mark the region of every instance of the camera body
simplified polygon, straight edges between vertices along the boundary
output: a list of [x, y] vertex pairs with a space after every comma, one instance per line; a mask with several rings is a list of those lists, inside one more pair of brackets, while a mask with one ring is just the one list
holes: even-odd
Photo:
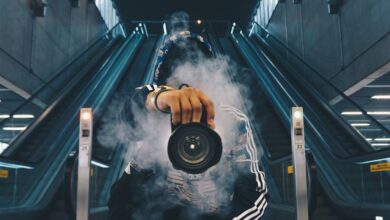
[[200, 123], [189, 123], [176, 126], [172, 124], [172, 133], [168, 142], [168, 156], [174, 168], [192, 174], [197, 174], [202, 173], [219, 162], [222, 154], [222, 142], [220, 136], [212, 129], [207, 125], [207, 114], [204, 108]]

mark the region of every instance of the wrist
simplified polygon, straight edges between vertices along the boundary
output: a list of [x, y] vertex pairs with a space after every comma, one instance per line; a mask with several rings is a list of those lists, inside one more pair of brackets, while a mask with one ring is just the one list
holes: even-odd
[[148, 110], [157, 110], [165, 113], [169, 113], [169, 110], [167, 110], [167, 107], [163, 107], [159, 106], [158, 101], [159, 96], [163, 93], [166, 92], [170, 91], [175, 90], [175, 88], [167, 86], [159, 86], [153, 91], [148, 94], [147, 97], [145, 105]]

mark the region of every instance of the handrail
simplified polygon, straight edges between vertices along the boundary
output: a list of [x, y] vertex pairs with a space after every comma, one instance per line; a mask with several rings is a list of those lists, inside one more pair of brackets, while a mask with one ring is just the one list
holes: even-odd
[[[328, 80], [320, 73], [317, 70], [304, 60], [291, 49], [288, 47], [282, 42], [277, 38], [270, 33], [260, 25], [256, 22], [252, 22], [255, 24], [260, 28], [262, 32], [264, 32], [269, 36], [270, 36], [280, 45], [290, 53], [292, 54], [301, 62], [313, 72], [320, 78], [329, 86], [333, 89], [343, 98], [347, 100], [356, 108], [361, 111], [363, 115], [367, 117], [371, 120], [378, 126], [385, 131], [390, 135], [390, 130], [385, 127], [373, 117], [366, 112], [361, 106], [356, 103], [346, 95], [338, 88], [332, 83]], [[257, 36], [261, 38], [264, 43], [265, 43], [264, 37], [261, 37], [263, 36], [257, 34]], [[267, 45], [269, 45], [268, 42]]]
[[[384, 148], [384, 149], [366, 152], [363, 156], [362, 154], [351, 156], [353, 157], [345, 158], [343, 159], [346, 161], [354, 162], [359, 163], [355, 161], [369, 161], [376, 160], [379, 158], [383, 158], [381, 159], [388, 158], [388, 157], [390, 150], [389, 148]], [[357, 134], [351, 134], [356, 137], [363, 138], [355, 132], [352, 131], [355, 131], [349, 127], [344, 118], [340, 117], [340, 115], [336, 113], [329, 107], [332, 112], [334, 112], [333, 115], [334, 115], [341, 120], [343, 127], [347, 126], [347, 130], [350, 134], [352, 132]], [[268, 47], [266, 48], [272, 50], [272, 48], [267, 48], [271, 47], [268, 43], [261, 39], [258, 39]], [[310, 85], [306, 87], [312, 91], [310, 92], [318, 93], [318, 92], [311, 89]], [[276, 51], [276, 56], [280, 56]], [[386, 129], [381, 131], [386, 132]], [[288, 62], [287, 65], [289, 65]]]
[[[121, 165], [118, 165], [118, 163], [123, 163], [123, 159], [124, 159], [122, 155], [123, 152], [126, 148], [122, 145], [124, 144], [118, 144], [115, 148], [115, 155], [113, 159], [109, 161], [110, 165], [110, 173], [106, 175], [116, 176], [114, 177], [117, 178], [117, 174], [121, 173]], [[148, 71], [147, 69], [145, 76], [140, 79], [144, 82], [142, 83], [147, 83], [152, 79], [154, 75], [154, 71]], [[108, 191], [106, 187], [103, 187], [103, 189], [106, 189], [106, 192], [102, 191], [99, 195], [98, 201], [101, 203], [102, 200], [105, 205], [106, 203], [107, 198], [108, 194], [107, 191]], [[75, 213], [74, 206], [74, 198], [70, 197], [68, 197], [66, 202], [69, 203], [68, 207], [72, 208], [71, 213]], [[147, 66], [154, 66], [158, 53], [152, 53], [152, 55], [149, 59], [149, 65]], [[67, 173], [67, 179], [72, 180], [67, 182], [69, 183], [67, 184], [71, 184], [73, 177], [73, 172], [76, 172], [75, 167], [72, 168], [74, 169]], [[155, 43], [154, 49], [158, 49], [160, 44], [163, 43], [164, 36], [161, 36]], [[70, 193], [74, 190], [73, 185], [67, 186], [67, 188]], [[101, 206], [90, 208], [92, 209], [96, 209], [107, 208], [107, 205], [103, 206]], [[112, 179], [109, 178], [104, 178], [105, 180], [105, 185], [108, 186], [108, 181]], [[79, 158], [72, 158], [76, 160]], [[111, 171], [113, 168], [115, 170]], [[73, 159], [71, 158], [70, 162]]]
[[66, 72], [69, 68], [83, 56], [88, 52], [102, 40], [111, 32], [118, 28], [120, 24], [117, 24], [111, 29], [107, 31], [87, 48], [82, 52], [75, 58], [73, 60], [66, 64], [59, 70], [55, 74], [50, 80], [46, 82], [46, 84], [41, 87], [37, 90], [27, 99], [10, 113], [9, 112], [10, 117], [0, 121], [0, 126], [4, 125], [7, 122], [12, 119], [12, 115], [16, 113], [29, 103], [31, 103], [41, 92], [42, 91], [52, 85], [50, 84], [61, 75]]
[[[17, 136], [11, 143], [9, 147], [3, 152], [3, 155], [9, 156], [18, 145], [23, 142], [23, 140], [31, 134], [32, 130], [34, 130], [43, 120], [66, 95], [70, 92], [74, 85], [76, 85], [80, 77], [81, 78], [86, 74], [81, 74], [83, 75], [78, 76], [72, 80], [68, 83], [69, 85], [63, 89], [63, 90], [47, 108], [40, 113], [39, 117], [38, 117], [31, 123], [30, 124], [25, 131]], [[86, 73], [88, 73], [90, 69], [89, 70], [89, 66], [88, 69], [82, 70]], [[109, 61], [108, 63], [104, 63], [101, 68], [102, 68], [107, 65], [108, 65]]]
[[[332, 109], [326, 101], [321, 96], [316, 90], [309, 85], [305, 86], [310, 92], [310, 93], [314, 94], [313, 98], [314, 98], [326, 109], [328, 113], [332, 115], [343, 129], [350, 134], [357, 143], [362, 143], [362, 149], [365, 149], [367, 153], [368, 152], [372, 151], [373, 149], [368, 143], [349, 126], [342, 117]], [[281, 76], [287, 84], [291, 87], [292, 87], [287, 79], [283, 75]], [[301, 78], [300, 81], [304, 81], [306, 80]], [[294, 71], [296, 70], [291, 70]]]
[[[310, 106], [300, 94], [288, 81], [279, 71], [279, 75], [289, 87], [289, 89], [293, 90], [295, 92], [290, 94], [277, 78], [276, 76], [272, 74], [272, 76], [278, 83], [283, 89], [286, 96], [287, 95], [288, 96], [290, 101], [296, 106], [297, 106], [296, 100], [292, 97], [291, 98], [292, 94], [295, 94], [298, 98], [298, 100], [301, 100], [310, 109]], [[317, 134], [321, 137], [321, 142], [325, 145], [323, 146], [328, 146], [328, 151], [329, 150], [332, 151], [329, 147], [330, 146], [335, 145], [339, 145], [337, 140], [334, 139], [332, 135], [327, 135], [325, 141], [324, 136], [322, 133], [328, 134], [328, 132], [321, 127], [316, 127], [311, 120], [308, 120], [308, 123], [315, 129]], [[315, 122], [315, 123], [319, 124], [320, 122], [317, 116], [315, 114], [313, 118]], [[240, 32], [241, 35], [245, 41], [250, 41], [242, 34], [244, 33]], [[334, 158], [342, 159], [346, 159], [344, 158], [340, 158], [338, 155], [332, 154]], [[253, 48], [252, 49], [255, 53], [259, 52]], [[343, 146], [340, 149], [344, 150]], [[272, 64], [273, 67], [276, 64]], [[332, 144], [328, 143], [331, 142]], [[270, 58], [265, 58], [268, 59]]]
[[[50, 170], [50, 172], [41, 172], [46, 181], [38, 181], [38, 186], [34, 188], [22, 206], [18, 205], [18, 206], [8, 210], [4, 209], [4, 213], [0, 213], [1, 216], [8, 216], [19, 217], [16, 219], [20, 219], [24, 216], [17, 216], [20, 210], [26, 211], [28, 213], [42, 211], [48, 204], [48, 200], [42, 198], [52, 198], [54, 193], [50, 193], [50, 195], [46, 195], [49, 190], [53, 191], [53, 188], [58, 188], [61, 179], [59, 174], [66, 160], [66, 156], [64, 157], [55, 156], [49, 159], [46, 163], [42, 163], [39, 169], [41, 171]], [[119, 77], [122, 76], [128, 63], [130, 63], [131, 58], [135, 53], [140, 44], [142, 37], [138, 37], [134, 40], [128, 39], [123, 47], [118, 51], [121, 55], [126, 54], [130, 56], [129, 59], [118, 59], [119, 55], [114, 57], [116, 57], [115, 62], [111, 62], [110, 67], [117, 67], [113, 70], [115, 73], [115, 78], [102, 85], [91, 85], [90, 88], [97, 92], [98, 94], [89, 91], [86, 95], [86, 99], [80, 100], [81, 101], [80, 105], [84, 105], [101, 106], [107, 99], [112, 92], [108, 87], [113, 88], [119, 83], [120, 79]], [[54, 152], [62, 155], [67, 154], [70, 152], [69, 146], [75, 146], [77, 141], [77, 129], [72, 129], [74, 122], [71, 120], [66, 123], [67, 129], [67, 135], [71, 138], [66, 138], [64, 144], [62, 140], [56, 139], [54, 144], [63, 144], [68, 146], [65, 148], [59, 148]], [[111, 79], [111, 74], [106, 74], [111, 72], [109, 68], [105, 68], [104, 72], [97, 82], [105, 82], [109, 79]], [[95, 97], [100, 97], [102, 94], [105, 98], [104, 100]]]
[[[296, 102], [295, 102], [293, 97], [291, 97], [291, 95], [277, 78], [276, 76], [272, 75], [272, 79], [276, 81], [275, 82], [281, 89], [286, 96], [291, 105], [297, 106]], [[319, 141], [319, 142], [325, 146], [329, 146], [329, 141], [325, 140], [324, 138], [314, 125], [309, 119], [308, 122], [308, 127], [312, 128], [314, 133], [318, 135]], [[287, 116], [286, 111], [282, 111], [283, 117], [286, 121], [290, 121], [291, 120], [289, 116], [288, 114]], [[281, 105], [277, 103], [278, 107], [279, 108], [284, 109], [287, 107]], [[323, 152], [321, 152], [321, 155], [316, 155], [317, 158], [322, 157], [323, 157]], [[329, 151], [326, 156], [330, 156], [334, 159], [334, 155], [330, 154], [329, 155]], [[273, 91], [272, 87], [267, 87], [267, 91], [268, 90]], [[250, 48], [254, 54], [257, 51], [252, 48]], [[232, 36], [235, 42], [237, 40], [236, 39], [234, 35], [232, 35]], [[309, 139], [308, 143], [312, 144], [310, 140]], [[321, 158], [323, 162], [326, 159], [322, 158]], [[245, 37], [243, 40], [247, 43]], [[265, 85], [266, 87], [268, 82], [263, 82], [266, 83]], [[242, 32], [240, 34], [243, 38]], [[267, 78], [266, 81], [271, 80]], [[238, 44], [238, 41], [234, 43]], [[270, 95], [274, 96], [274, 93]], [[339, 179], [335, 179], [336, 182]], [[265, 67], [268, 68], [270, 67]], [[307, 120], [306, 116], [305, 117]]]
[[[319, 160], [316, 160], [319, 166], [326, 177], [321, 183], [325, 186], [324, 189], [328, 190], [328, 193], [332, 201], [339, 207], [347, 209], [349, 211], [344, 213], [352, 216], [357, 214], [350, 212], [353, 211], [357, 211], [363, 209], [367, 210], [369, 207], [370, 211], [370, 215], [373, 213], [385, 216], [384, 213], [388, 213], [388, 209], [389, 205], [383, 204], [378, 204], [374, 202], [370, 203], [363, 203], [360, 201], [365, 201], [364, 198], [359, 198], [362, 196], [357, 194], [358, 189], [352, 189], [351, 182], [347, 182], [349, 178], [343, 178], [343, 173], [336, 172], [347, 162], [350, 162], [344, 165], [355, 165], [352, 160], [340, 160], [322, 149], [318, 148], [312, 148], [316, 150], [314, 155]], [[315, 134], [320, 135], [314, 126], [308, 121], [309, 128], [313, 129]], [[320, 144], [324, 144], [321, 136], [318, 136]], [[363, 216], [368, 216], [366, 213], [358, 212]], [[309, 138], [308, 143], [313, 142]], [[248, 47], [249, 50], [254, 49], [249, 47]], [[365, 190], [363, 188], [359, 190]], [[249, 43], [244, 40], [244, 42]], [[360, 167], [354, 166], [356, 168]], [[328, 183], [327, 181], [332, 181]]]

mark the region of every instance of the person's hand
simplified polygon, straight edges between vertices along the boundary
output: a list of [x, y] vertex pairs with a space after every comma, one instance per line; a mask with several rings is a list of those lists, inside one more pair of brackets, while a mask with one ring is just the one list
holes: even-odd
[[201, 91], [195, 88], [191, 87], [186, 87], [179, 90], [173, 89], [175, 90], [166, 91], [160, 94], [157, 99], [157, 104], [159, 109], [164, 110], [169, 110], [172, 115], [172, 122], [174, 125], [181, 124], [186, 124], [190, 122], [200, 122], [202, 113], [202, 106], [204, 106], [207, 112], [207, 123], [211, 128], [215, 129], [214, 114], [214, 105], [210, 98], [209, 98]]

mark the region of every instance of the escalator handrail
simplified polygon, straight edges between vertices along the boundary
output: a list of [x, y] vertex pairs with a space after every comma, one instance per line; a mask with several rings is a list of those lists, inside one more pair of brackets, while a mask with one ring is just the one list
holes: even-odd
[[[363, 155], [358, 155], [347, 158], [343, 158], [343, 161], [347, 162], [360, 163], [367, 161], [382, 159], [384, 160], [389, 157], [390, 153], [390, 149], [381, 149], [383, 150], [367, 152]], [[263, 42], [270, 48], [267, 48], [273, 50], [267, 42]], [[336, 115], [339, 117], [340, 117], [337, 113]], [[350, 126], [346, 126], [349, 128], [350, 128]], [[343, 119], [340, 120], [344, 121]]]
[[[322, 145], [327, 146], [329, 145], [329, 141], [326, 141], [323, 136], [308, 118], [305, 115], [305, 118], [310, 127], [312, 128], [314, 133], [318, 136], [319, 140]], [[273, 80], [277, 85], [277, 86], [281, 88], [282, 92], [288, 97], [288, 101], [292, 104], [296, 106], [296, 103], [287, 90], [282, 84], [276, 76], [272, 76]], [[286, 109], [289, 109], [289, 107], [286, 108], [286, 105], [282, 105], [278, 102], [274, 102], [278, 107], [282, 115], [283, 121], [287, 121], [291, 123], [290, 121], [291, 119]], [[268, 87], [272, 85], [265, 84], [267, 90], [271, 91], [271, 96], [273, 96], [272, 100], [276, 98], [274, 93], [272, 92], [275, 90], [274, 87]], [[339, 158], [334, 158], [334, 155], [328, 153], [327, 152], [325, 156], [330, 157], [337, 160]], [[231, 35], [233, 39], [233, 41], [238, 47], [238, 42], [234, 35]], [[316, 157], [323, 157], [324, 152], [320, 152], [320, 155], [316, 155]], [[248, 46], [252, 53], [256, 53], [256, 50], [253, 49]], [[339, 186], [341, 182], [337, 178], [333, 180], [336, 181]], [[348, 192], [352, 191], [347, 188], [342, 189], [348, 191]], [[246, 44], [250, 43], [244, 39], [245, 44]], [[308, 143], [308, 144], [312, 144], [309, 138]], [[325, 160], [325, 158], [321, 158], [321, 162]], [[270, 71], [269, 67], [264, 66]], [[336, 170], [333, 166], [332, 170]], [[343, 186], [347, 186], [344, 183]], [[267, 79], [268, 81], [271, 79]]]
[[[331, 107], [318, 91], [312, 87], [311, 83], [306, 83], [307, 80], [304, 78], [299, 74], [292, 74], [293, 77], [296, 77], [298, 83], [302, 84], [302, 87], [304, 84], [305, 89], [307, 89], [312, 96], [311, 97], [315, 99], [321, 105], [325, 111], [331, 115], [331, 117], [337, 121], [338, 125], [340, 125], [343, 129], [345, 131], [353, 138], [353, 140], [360, 144], [362, 149], [367, 153], [372, 152], [373, 150], [372, 146], [348, 124], [346, 120], [345, 121], [338, 112], [332, 107]], [[295, 69], [288, 64], [290, 63], [283, 63], [290, 72], [292, 72], [297, 73]], [[258, 39], [268, 46], [269, 46], [268, 43], [261, 39]], [[290, 82], [289, 81], [285, 79], [284, 80], [288, 83]], [[284, 62], [286, 61], [282, 60], [278, 62]], [[255, 35], [255, 39], [259, 36]], [[272, 51], [272, 48], [268, 48], [266, 49], [271, 49]], [[351, 156], [355, 156], [357, 155], [353, 155]]]
[[[59, 182], [57, 180], [60, 176], [59, 177], [58, 172], [63, 167], [62, 163], [60, 164], [57, 163], [57, 168], [55, 168], [56, 172], [54, 173], [58, 174], [54, 176], [51, 176], [50, 180], [46, 181], [40, 185], [44, 185], [44, 189], [41, 189], [42, 187], [38, 190], [36, 187], [34, 190], [37, 197], [36, 202], [34, 203], [30, 206], [24, 206], [26, 205], [15, 207], [12, 209], [8, 208], [6, 213], [2, 213], [6, 216], [11, 216], [13, 212], [16, 216], [19, 209], [30, 213], [31, 212], [33, 213], [34, 211], [42, 209], [45, 204], [47, 205], [48, 204], [46, 200], [42, 198], [44, 198], [46, 194], [45, 192], [46, 192], [52, 188], [53, 188], [52, 183], [57, 182]], [[77, 140], [76, 136], [77, 138], [78, 131], [72, 129], [71, 134], [71, 138], [67, 140]], [[60, 160], [63, 162], [65, 161], [66, 157], [65, 157]], [[69, 144], [75, 145], [76, 142], [72, 143]], [[58, 157], [56, 157], [57, 159], [58, 161]], [[51, 171], [54, 172], [53, 170]]]
[[[149, 76], [144, 76], [142, 80], [144, 84], [151, 83], [150, 79], [151, 80], [152, 80], [154, 76], [154, 72], [152, 71], [148, 71], [148, 70], [146, 71]], [[156, 43], [155, 48], [159, 49], [161, 45], [164, 41], [166, 37], [164, 34]], [[149, 60], [150, 60], [151, 65], [150, 63], [149, 67], [150, 65], [153, 66], [153, 68], [156, 61], [156, 59], [155, 59], [158, 55], [158, 53], [153, 53]], [[119, 150], [122, 150], [126, 148], [126, 147], [123, 146], [123, 144], [118, 144], [115, 148]], [[114, 160], [110, 162], [112, 163], [113, 162], [117, 163], [119, 161]], [[121, 157], [119, 158], [123, 159], [125, 158]], [[118, 178], [118, 175], [117, 177], [114, 178]]]
[[[353, 140], [360, 144], [360, 149], [364, 150], [366, 152], [364, 153], [372, 152], [373, 150], [372, 146], [367, 143], [367, 141], [365, 141], [361, 135], [360, 135], [354, 130], [349, 125], [333, 108], [329, 106], [329, 105], [315, 89], [311, 87], [311, 85], [306, 83], [305, 88], [309, 90], [310, 94], [312, 94], [312, 96], [311, 97], [318, 101], [325, 111], [330, 114], [332, 118], [336, 120], [336, 121], [343, 129], [345, 131], [353, 138]], [[294, 90], [296, 89], [291, 85], [291, 83], [285, 77], [282, 73], [280, 76], [288, 86]], [[302, 96], [296, 91], [298, 95], [299, 99], [303, 100], [304, 103], [311, 108]], [[358, 155], [348, 155], [344, 157], [340, 156], [344, 159], [352, 157]], [[350, 154], [347, 149], [342, 147], [342, 149], [346, 152], [344, 153]], [[265, 55], [264, 55], [269, 62], [274, 63]], [[306, 80], [301, 78], [298, 82], [303, 82]], [[318, 116], [314, 114], [314, 118], [318, 118], [317, 121], [320, 120]], [[337, 140], [335, 140], [335, 143], [338, 144]], [[332, 141], [333, 140], [333, 136], [331, 136]], [[271, 65], [275, 66], [275, 64]], [[263, 52], [260, 53], [264, 54]], [[281, 62], [283, 61], [278, 61]]]
[[[84, 75], [88, 73], [90, 69], [85, 69], [85, 74], [81, 74], [78, 76], [72, 79], [63, 90], [47, 108], [28, 126], [26, 130], [23, 131], [23, 133], [19, 134], [11, 143], [9, 147], [4, 151], [2, 155], [9, 156], [17, 149], [19, 145], [23, 143], [26, 138], [32, 133], [35, 128], [39, 126], [39, 124], [45, 120], [45, 119], [52, 111], [66, 96], [79, 81]], [[112, 45], [108, 44], [107, 43], [106, 47], [110, 47]], [[107, 65], [106, 61], [101, 68], [105, 65]], [[106, 60], [111, 59], [109, 56]]]
[[[350, 103], [356, 108], [360, 111], [361, 111], [363, 115], [367, 117], [383, 130], [390, 136], [390, 130], [388, 129], [379, 122], [373, 117], [367, 113], [364, 109], [338, 88], [321, 74], [313, 67], [304, 60], [299, 56], [290, 48], [288, 47], [276, 37], [274, 36], [265, 29], [259, 24], [256, 22], [252, 22], [260, 28], [262, 32], [264, 32], [269, 36], [270, 36], [280, 45], [297, 59], [301, 62], [309, 69], [313, 72], [325, 83], [333, 89], [337, 94]], [[259, 38], [260, 38], [265, 45], [267, 45], [267, 48], [273, 51], [275, 50], [265, 41], [265, 40], [261, 35], [257, 34], [254, 35]], [[310, 86], [309, 89], [313, 90]]]
[[[71, 87], [66, 87], [64, 91], [60, 94], [52, 104], [46, 108], [44, 112], [35, 120], [31, 124], [24, 132], [17, 137], [17, 139], [12, 142], [15, 146], [12, 145], [7, 149], [10, 150], [6, 153], [11, 154], [16, 148], [17, 150], [17, 145], [20, 145], [32, 132], [50, 113], [65, 97], [71, 89]], [[103, 69], [107, 68], [108, 65], [112, 65], [112, 60], [115, 57], [119, 56], [118, 54], [120, 50], [122, 49], [118, 48], [117, 54], [113, 53], [110, 57], [107, 57], [105, 62], [101, 65], [99, 70], [97, 70], [98, 72], [103, 70]], [[2, 159], [7, 159], [6, 161], [14, 163], [23, 163], [25, 162], [21, 161], [14, 160], [10, 158], [2, 156], [0, 156], [0, 161], [4, 160]], [[39, 161], [37, 162], [29, 162], [29, 164], [36, 166], [41, 162]], [[130, 35], [127, 40], [129, 40], [135, 35]], [[111, 60], [111, 61], [107, 62], [107, 60]], [[97, 73], [96, 75], [93, 77], [96, 77]], [[109, 46], [111, 45], [106, 45]]]
[[[160, 52], [160, 48], [163, 42], [165, 42], [167, 36], [166, 34], [162, 34], [160, 38], [156, 44], [155, 46], [155, 50], [152, 56], [153, 57], [153, 61], [151, 62], [156, 63], [157, 61], [158, 55]], [[151, 66], [147, 69], [147, 75], [143, 81], [144, 83], [148, 84], [152, 84], [154, 80], [154, 76], [155, 66], [153, 63], [153, 65], [149, 65]]]
[[[347, 161], [356, 163], [360, 163], [366, 161], [379, 159], [377, 158], [388, 158], [390, 153], [390, 149], [386, 148], [388, 149], [385, 149], [374, 151], [367, 152], [363, 155], [357, 155], [347, 158], [343, 158], [344, 161]], [[342, 124], [345, 124], [345, 120], [342, 119], [338, 114], [333, 111], [334, 114], [332, 115], [336, 114], [337, 118], [341, 120]], [[265, 43], [263, 39], [262, 41], [265, 45], [266, 43], [267, 48], [272, 50], [271, 46], [266, 42]], [[350, 131], [351, 129], [351, 127], [347, 125], [346, 127], [350, 129], [346, 130], [350, 132], [357, 133], [354, 131]], [[310, 85], [306, 86], [313, 92], [318, 93], [312, 89]], [[360, 135], [355, 135], [353, 136], [357, 136], [361, 137]], [[325, 105], [327, 105], [326, 102]]]
[[55, 73], [53, 77], [37, 90], [27, 99], [10, 113], [9, 112], [10, 117], [5, 119], [0, 122], [0, 126], [9, 121], [13, 117], [11, 116], [15, 114], [25, 106], [33, 101], [42, 91], [51, 86], [51, 85], [58, 77], [64, 73], [66, 73], [72, 66], [75, 63], [82, 57], [85, 55], [94, 48], [97, 44], [103, 40], [105, 40], [108, 36], [119, 28], [120, 28], [120, 24], [117, 24], [111, 29], [107, 31], [103, 34], [89, 46], [73, 59], [62, 67], [62, 68]]
[[[367, 210], [368, 205], [369, 206], [373, 208], [374, 206], [376, 211], [377, 210], [381, 212], [383, 212], [389, 209], [389, 205], [383, 204], [365, 204], [363, 205], [355, 201], [352, 203], [348, 203], [340, 198], [340, 193], [336, 192], [343, 186], [347, 187], [347, 185], [344, 185], [336, 184], [339, 187], [335, 187], [337, 188], [337, 190], [333, 187], [331, 189], [331, 186], [336, 186], [335, 185], [335, 183], [328, 183], [329, 179], [327, 177], [327, 182], [326, 189], [330, 192], [332, 193], [331, 198], [332, 201], [336, 204], [341, 207], [348, 208], [351, 210], [356, 210], [360, 209], [363, 210]], [[341, 191], [349, 190], [346, 188]], [[388, 149], [387, 152], [390, 152]], [[329, 175], [329, 173], [326, 174]], [[322, 160], [324, 159], [323, 157]], [[333, 158], [336, 159], [338, 158]], [[345, 161], [347, 160], [342, 160]], [[342, 194], [345, 195], [347, 194]]]
[[[306, 103], [306, 107], [310, 108], [310, 106], [300, 94], [290, 83], [275, 65], [268, 57], [264, 55], [264, 53], [260, 51], [271, 64], [274, 69], [278, 72], [278, 76], [272, 75], [275, 79], [279, 77], [283, 79], [283, 80], [288, 86], [294, 92], [292, 93], [287, 92], [286, 88], [279, 83], [284, 89], [286, 94], [292, 102], [296, 105], [294, 98], [292, 98], [290, 94], [295, 94], [298, 98], [300, 100], [304, 103]], [[315, 128], [314, 124], [312, 127], [316, 130], [320, 129], [321, 131], [322, 132], [317, 131], [318, 135], [323, 136], [323, 134], [328, 134], [326, 138], [326, 142], [322, 137], [322, 141], [325, 146], [331, 146], [328, 141], [331, 141], [332, 145], [337, 146], [339, 145], [339, 142], [331, 135], [329, 135], [327, 130], [322, 128], [322, 127]], [[243, 33], [240, 30], [240, 34], [247, 43], [249, 47], [253, 47], [253, 46]], [[334, 154], [332, 156], [335, 158], [340, 159], [353, 158], [354, 156], [339, 157], [341, 156]], [[365, 141], [363, 142], [367, 145], [363, 145], [364, 149], [369, 152], [370, 149], [373, 150]], [[318, 125], [319, 124], [321, 120], [319, 120], [317, 115], [313, 115], [312, 119], [316, 119]], [[362, 137], [356, 134], [352, 134], [355, 138], [359, 137], [362, 138]], [[257, 49], [251, 48], [256, 54], [258, 53]], [[339, 148], [340, 149], [345, 150], [344, 146]], [[309, 120], [308, 121], [309, 123], [313, 123]]]
[[[122, 172], [122, 165], [124, 161], [124, 159], [121, 152], [123, 152], [126, 147], [123, 146], [123, 144], [118, 144], [115, 148], [116, 150], [115, 155], [117, 155], [113, 157], [121, 159], [123, 160], [119, 161], [115, 159], [110, 161], [110, 168], [115, 167], [115, 171], [112, 171], [114, 176], [116, 176], [112, 179], [108, 178], [106, 178], [106, 186], [110, 180], [115, 180]], [[144, 82], [142, 83], [150, 83], [150, 79], [153, 79], [154, 73], [153, 71], [149, 71], [149, 69], [146, 70], [148, 76], [143, 77], [142, 81]], [[162, 43], [163, 43], [166, 36], [161, 36], [159, 40], [156, 43], [155, 48], [159, 48]], [[155, 57], [159, 54], [157, 53], [153, 53], [150, 59], [149, 59], [152, 66], [153, 66], [156, 61]], [[108, 194], [107, 192], [100, 196], [104, 197], [99, 199], [103, 201], [108, 199]], [[73, 200], [69, 200], [72, 198], [70, 196], [67, 202], [68, 203], [70, 203], [69, 207], [74, 207], [73, 202]], [[100, 209], [107, 210], [107, 205], [104, 205], [104, 206], [92, 208], [95, 209]], [[70, 186], [66, 186], [69, 187], [69, 191], [72, 192], [72, 187]], [[71, 177], [67, 177], [71, 179], [72, 179], [72, 174], [73, 173], [69, 173]], [[116, 164], [114, 167], [114, 163]], [[74, 212], [74, 210], [71, 211]], [[120, 163], [119, 165], [117, 164]]]
[[[117, 50], [115, 54], [108, 59], [105, 64], [99, 71], [106, 73], [99, 79], [99, 83], [90, 84], [89, 86], [93, 88], [90, 89], [86, 88], [84, 89], [90, 91], [87, 91], [87, 97], [89, 97], [92, 95], [93, 91], [99, 90], [100, 91], [109, 91], [108, 89], [102, 88], [98, 88], [99, 85], [100, 87], [100, 82], [106, 78], [107, 76], [107, 72], [111, 70], [112, 67], [116, 65], [120, 57], [122, 57], [123, 53], [125, 53], [126, 49], [133, 41], [136, 37], [137, 34], [133, 34], [128, 37], [127, 38], [121, 47]], [[94, 117], [100, 115], [100, 111], [97, 110], [99, 109], [95, 109], [94, 113]], [[83, 103], [81, 106], [86, 105], [87, 101], [85, 97]], [[88, 102], [88, 106], [92, 105]], [[74, 115], [73, 115], [69, 117], [74, 117]], [[110, 78], [108, 81], [111, 80]], [[97, 97], [95, 100], [98, 99]]]

